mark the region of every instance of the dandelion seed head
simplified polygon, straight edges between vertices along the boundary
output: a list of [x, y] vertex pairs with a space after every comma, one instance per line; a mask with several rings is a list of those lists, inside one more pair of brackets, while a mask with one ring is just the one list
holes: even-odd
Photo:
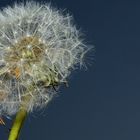
[[[83, 56], [88, 48], [83, 42], [80, 36], [80, 32], [78, 31], [73, 23], [73, 19], [69, 14], [65, 15], [58, 10], [53, 8], [48, 4], [43, 4], [32, 2], [26, 2], [26, 4], [21, 3], [19, 4], [15, 3], [14, 7], [8, 7], [2, 10], [0, 14], [0, 20], [1, 18], [0, 27], [0, 83], [0, 114], [13, 115], [18, 111], [21, 104], [28, 104], [28, 111], [30, 112], [37, 108], [41, 108], [47, 105], [48, 103], [56, 93], [53, 87], [56, 86], [58, 89], [62, 82], [63, 83], [67, 81], [66, 78], [70, 75], [72, 70], [77, 68], [78, 66], [82, 64]], [[25, 100], [25, 97], [31, 97], [30, 100]]]

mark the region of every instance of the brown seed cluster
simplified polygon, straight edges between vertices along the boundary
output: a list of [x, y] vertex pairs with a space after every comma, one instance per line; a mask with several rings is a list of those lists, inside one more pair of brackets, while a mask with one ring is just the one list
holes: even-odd
[[5, 55], [4, 60], [6, 61], [10, 68], [8, 72], [9, 72], [9, 74], [13, 76], [17, 79], [21, 76], [22, 72], [23, 71], [29, 74], [31, 70], [31, 66], [34, 64], [39, 63], [41, 59], [44, 54], [45, 50], [44, 52], [46, 46], [40, 41], [38, 37], [34, 37], [30, 36], [29, 37], [25, 37], [21, 39], [16, 43], [13, 46], [9, 47]]

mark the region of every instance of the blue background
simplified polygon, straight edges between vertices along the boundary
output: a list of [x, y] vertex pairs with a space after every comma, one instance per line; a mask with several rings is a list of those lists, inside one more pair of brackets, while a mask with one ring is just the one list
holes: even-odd
[[[68, 12], [74, 15], [75, 22], [80, 29], [81, 27], [86, 36], [87, 44], [93, 44], [96, 48], [93, 65], [89, 67], [87, 71], [78, 71], [74, 72], [69, 81], [69, 88], [62, 87], [59, 92], [59, 96], [52, 101], [45, 110], [31, 114], [27, 118], [21, 133], [20, 140], [139, 140], [140, 138], [140, 1], [132, 0], [88, 0], [52, 0], [52, 5], [62, 9], [66, 8]], [[8, 133], [6, 132], [4, 127], [0, 126], [0, 140], [7, 140]], [[1, 7], [9, 5], [13, 3], [12, 0], [1, 0], [0, 3]], [[10, 127], [12, 121], [6, 120], [7, 127]]]

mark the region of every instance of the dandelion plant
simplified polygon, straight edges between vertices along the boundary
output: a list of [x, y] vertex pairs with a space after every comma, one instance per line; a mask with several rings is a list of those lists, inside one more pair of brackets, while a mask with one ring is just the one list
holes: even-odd
[[71, 71], [77, 69], [77, 67], [83, 65], [85, 53], [90, 49], [89, 46], [85, 45], [81, 36], [81, 32], [77, 29], [73, 22], [73, 18], [68, 14], [66, 14], [61, 10], [54, 8], [49, 4], [45, 3], [38, 3], [31, 1], [32, 2], [19, 3], [15, 3], [12, 7], [3, 8], [0, 13], [0, 116], [12, 116], [16, 114], [16, 116], [11, 129], [8, 140], [17, 140], [19, 136], [20, 130], [25, 119], [27, 114], [42, 108], [46, 107], [49, 102], [56, 94], [56, 90], [54, 90], [54, 87], [59, 88], [61, 84], [67, 84], [67, 78], [71, 73]]

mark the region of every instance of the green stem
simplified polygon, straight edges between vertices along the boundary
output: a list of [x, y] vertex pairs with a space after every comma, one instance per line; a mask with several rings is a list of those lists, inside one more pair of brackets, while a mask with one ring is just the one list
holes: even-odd
[[17, 114], [16, 113], [16, 117], [13, 123], [13, 125], [10, 132], [8, 140], [18, 140], [18, 139], [20, 132], [22, 126], [27, 115], [27, 110], [25, 108], [21, 108]]
[[[21, 107], [20, 108], [16, 115], [16, 116], [11, 129], [8, 140], [18, 140], [20, 132], [21, 129], [25, 119], [27, 115], [27, 111], [30, 100], [32, 96], [29, 94], [29, 95], [27, 94], [26, 96], [22, 97]], [[32, 85], [27, 89], [33, 90], [33, 86]]]

